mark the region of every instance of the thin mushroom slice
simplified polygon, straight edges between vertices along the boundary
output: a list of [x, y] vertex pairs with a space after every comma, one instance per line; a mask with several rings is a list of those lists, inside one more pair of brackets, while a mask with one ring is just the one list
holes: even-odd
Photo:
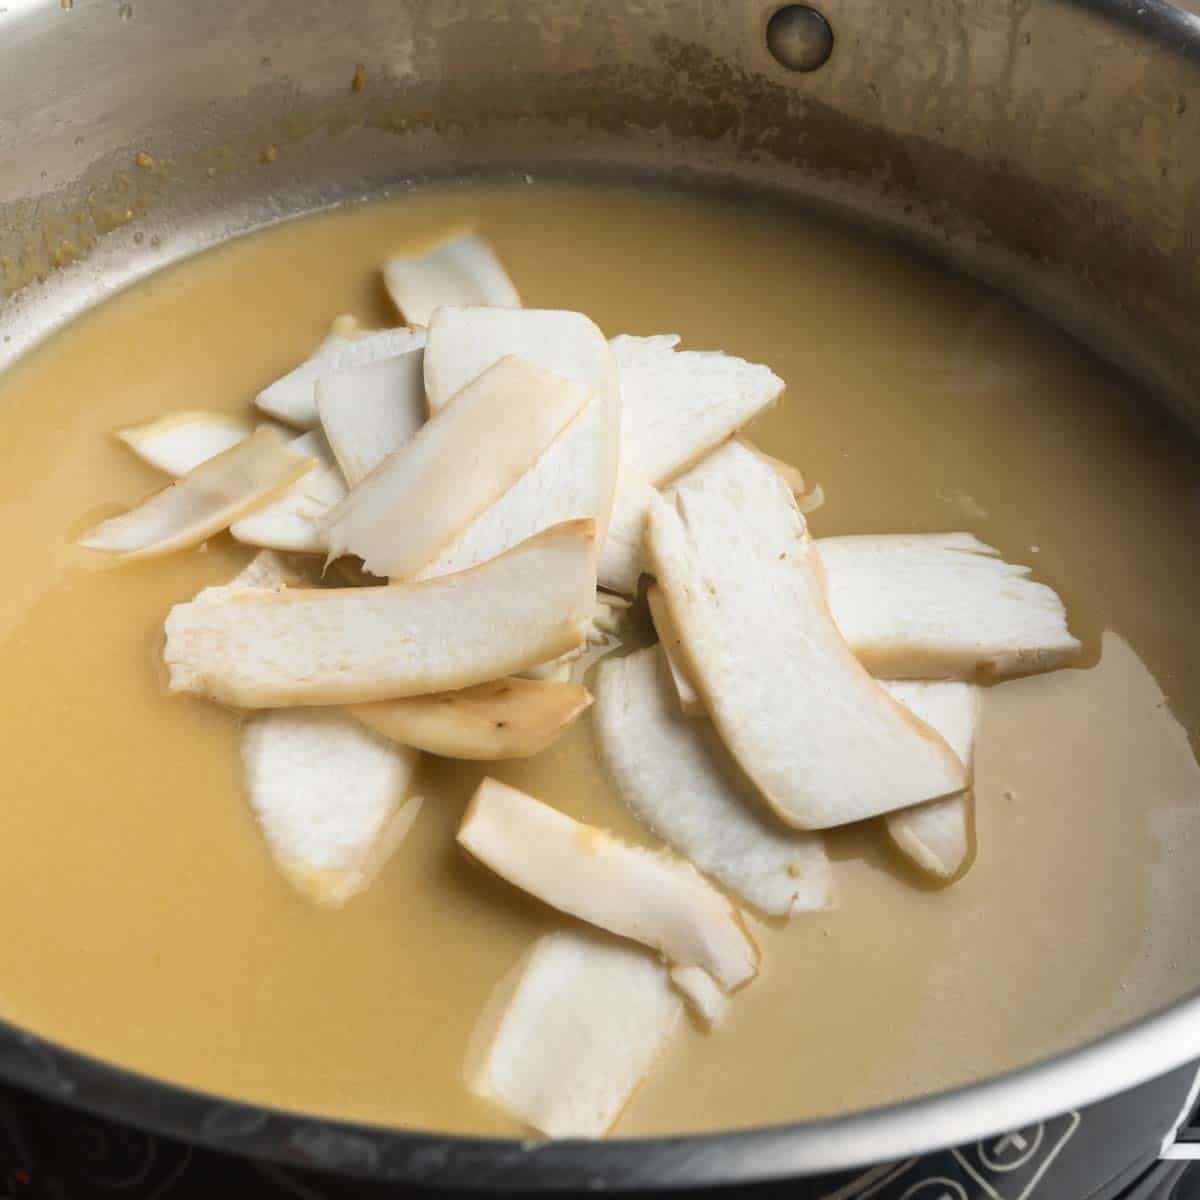
[[594, 722], [601, 754], [627, 806], [643, 824], [694, 865], [749, 905], [768, 915], [785, 916], [833, 907], [832, 873], [822, 835], [798, 832], [783, 825], [766, 807], [735, 764], [723, 760], [719, 739], [708, 722], [685, 719], [678, 711], [661, 648], [653, 647], [603, 664], [597, 673]]
[[647, 591], [647, 601], [653, 624], [656, 631], [680, 710], [685, 717], [706, 717], [707, 713], [702, 699], [692, 683], [684, 662], [685, 653], [682, 641], [676, 629], [660, 587], [655, 583]]
[[331, 558], [351, 552], [362, 559], [368, 572], [394, 579], [411, 579], [468, 525], [521, 478], [591, 397], [590, 389], [511, 356], [497, 362], [470, 383], [330, 512], [325, 524]]
[[1081, 643], [1069, 633], [1063, 603], [1052, 589], [1029, 578], [1030, 568], [1005, 562], [996, 550], [966, 532], [938, 534], [863, 535], [819, 539], [815, 544], [825, 571], [828, 600], [836, 624], [858, 658], [876, 676], [894, 678], [951, 679], [996, 678], [1052, 670], [1077, 660]]
[[312, 430], [289, 442], [291, 449], [315, 460], [316, 465], [275, 499], [232, 524], [230, 530], [234, 538], [246, 544], [290, 552], [320, 554], [327, 550], [327, 541], [322, 524], [324, 516], [346, 496], [346, 486], [326, 440], [320, 430]]
[[392, 256], [383, 265], [384, 283], [390, 297], [405, 322], [410, 325], [428, 326], [435, 310], [444, 306], [491, 306], [505, 308], [521, 308], [518, 292], [488, 242], [477, 234], [467, 234], [450, 238], [420, 257]]
[[588, 690], [580, 685], [509, 677], [462, 690], [354, 706], [349, 710], [353, 716], [386, 738], [445, 757], [472, 760], [493, 760], [529, 757], [546, 748], [593, 700]]
[[315, 382], [322, 376], [396, 356], [425, 345], [424, 329], [399, 328], [358, 334], [356, 330], [348, 333], [335, 322], [334, 330], [308, 359], [258, 393], [255, 402], [260, 410], [290, 425], [306, 429], [314, 428], [320, 423], [315, 393]]
[[819, 562], [792, 494], [771, 468], [744, 447], [731, 441], [715, 456], [673, 490], [674, 505], [660, 499], [651, 511], [647, 552], [686, 651], [692, 677], [723, 740], [770, 805], [788, 825], [815, 831], [961, 792], [968, 783], [965, 769], [942, 738], [881, 689], [851, 654], [828, 612]]
[[[563, 521], [596, 516], [612, 498], [597, 470], [597, 445], [604, 436], [605, 404], [594, 395], [533, 465], [505, 494], [481, 513], [416, 578], [424, 580], [467, 569], [500, 554], [543, 529]], [[607, 538], [600, 552], [607, 569], [615, 561], [607, 556]], [[630, 574], [623, 562], [616, 560], [623, 584]], [[599, 579], [606, 586], [615, 586], [607, 571]]]
[[701, 967], [674, 967], [670, 973], [671, 982], [684, 998], [692, 1012], [705, 1028], [710, 1030], [720, 1027], [728, 1015], [731, 1000]]
[[644, 567], [644, 539], [646, 522], [655, 491], [651, 484], [632, 467], [622, 464], [619, 470], [607, 536], [601, 549], [597, 575], [603, 586], [615, 592], [630, 596], [635, 595]]
[[[592, 432], [574, 452], [574, 469], [587, 477], [587, 510], [570, 512], [568, 516], [592, 516], [597, 522], [599, 546], [604, 546], [621, 457], [621, 398], [616, 368], [607, 342], [595, 324], [583, 314], [562, 310], [530, 310], [478, 307], [452, 308], [440, 308], [431, 319], [424, 365], [427, 402], [431, 415], [446, 404], [449, 399], [499, 359], [513, 354], [561, 377], [591, 386], [599, 402], [590, 425]], [[563, 479], [552, 477], [540, 489], [548, 494], [563, 486]], [[579, 450], [586, 450], [586, 458], [579, 458]]]
[[421, 807], [421, 799], [408, 795], [420, 752], [385, 740], [339, 710], [294, 708], [254, 714], [243, 730], [242, 754], [249, 801], [275, 861], [293, 888], [320, 907], [338, 907], [366, 888], [409, 831]]
[[733, 906], [685, 862], [625, 844], [606, 832], [580, 823], [528, 795], [488, 777], [479, 784], [458, 832], [458, 842], [472, 856], [508, 881], [560, 910], [603, 929], [649, 946], [677, 966], [701, 966], [728, 992], [750, 981], [758, 970], [758, 950]]
[[[949, 879], [960, 871], [969, 853], [969, 829], [972, 794], [969, 790], [959, 795], [888, 814], [885, 818], [888, 833], [895, 845], [921, 869], [941, 879]], [[978, 688], [968, 683], [953, 681], [885, 681], [881, 685], [918, 717], [940, 733], [970, 773], [973, 768], [973, 755], [978, 706]]]
[[609, 1132], [677, 1027], [682, 1006], [664, 967], [642, 949], [580, 931], [566, 931], [542, 937], [497, 988], [471, 1034], [465, 1071], [468, 1088], [539, 1132], [552, 1137], [599, 1138]]
[[133, 510], [104, 522], [79, 539], [82, 546], [130, 560], [160, 556], [200, 543], [284, 491], [314, 465], [315, 459], [282, 442], [273, 429], [263, 429], [200, 465]]
[[806, 515], [821, 508], [825, 502], [825, 494], [821, 483], [815, 484], [811, 489], [807, 488], [805, 479], [801, 471], [792, 464], [768, 454], [742, 435], [738, 435], [736, 440], [773, 468], [795, 496], [799, 510]]
[[186, 691], [242, 708], [366, 702], [463, 688], [516, 672], [569, 650], [585, 638], [595, 602], [594, 524], [575, 521], [552, 529], [475, 569], [427, 583], [338, 589], [245, 590], [209, 589], [189, 603], [177, 605], [167, 617], [164, 655], [172, 692]]
[[278, 588], [297, 585], [302, 582], [302, 577], [283, 556], [273, 550], [265, 549], [258, 552], [230, 583], [226, 586], [230, 588]]
[[423, 349], [416, 349], [362, 366], [320, 376], [314, 385], [320, 423], [348, 486], [355, 487], [420, 429], [425, 419], [423, 372]]
[[252, 433], [249, 425], [243, 420], [227, 414], [200, 410], [187, 410], [173, 413], [147, 424], [119, 430], [116, 436], [147, 464], [173, 477], [185, 475], [203, 462], [245, 440]]
[[695, 462], [780, 398], [785, 383], [768, 368], [721, 352], [678, 351], [679, 335], [641, 337], [620, 334], [609, 342], [619, 375], [622, 399], [621, 459], [657, 486]]

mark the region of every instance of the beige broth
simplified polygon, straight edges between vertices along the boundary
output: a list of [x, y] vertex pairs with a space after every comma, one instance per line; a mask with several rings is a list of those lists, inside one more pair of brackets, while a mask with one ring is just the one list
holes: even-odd
[[[491, 237], [529, 306], [580, 308], [609, 332], [680, 332], [690, 348], [720, 348], [771, 365], [790, 383], [785, 403], [754, 427], [761, 446], [798, 464], [829, 500], [810, 520], [814, 533], [970, 529], [1062, 592], [1088, 667], [989, 689], [977, 746], [977, 858], [964, 878], [944, 890], [923, 885], [872, 827], [833, 835], [838, 909], [759, 930], [766, 967], [716, 1036], [686, 1027], [624, 1115], [622, 1134], [702, 1130], [832, 1113], [961, 1083], [1076, 1043], [1173, 999], [1200, 982], [1200, 776], [1186, 730], [1200, 728], [1197, 454], [1143, 395], [1057, 331], [989, 291], [898, 248], [816, 219], [659, 193], [535, 186], [420, 195], [305, 220], [239, 241], [151, 278], [73, 325], [14, 369], [0, 386], [0, 513], [5, 565], [0, 600], [0, 739], [6, 751], [0, 803], [0, 1016], [109, 1060], [199, 1088], [340, 1117], [481, 1133], [519, 1133], [517, 1125], [461, 1085], [467, 1036], [491, 989], [529, 944], [561, 919], [461, 858], [452, 835], [480, 769], [429, 759], [419, 786], [428, 800], [411, 836], [371, 890], [337, 914], [314, 911], [276, 873], [240, 789], [237, 718], [218, 707], [166, 694], [157, 656], [169, 606], [230, 577], [251, 554], [224, 537], [168, 559], [108, 569], [71, 543], [83, 529], [163, 483], [110, 436], [113, 429], [186, 407], [245, 411], [256, 390], [305, 357], [342, 310], [374, 326], [393, 322], [377, 276], [381, 259], [467, 220]], [[586, 718], [539, 759], [495, 766], [493, 773], [576, 815], [647, 843], [605, 778]]]

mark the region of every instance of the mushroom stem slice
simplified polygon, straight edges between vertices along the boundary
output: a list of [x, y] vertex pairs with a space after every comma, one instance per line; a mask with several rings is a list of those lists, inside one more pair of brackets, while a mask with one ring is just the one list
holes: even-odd
[[425, 330], [400, 328], [359, 334], [356, 330], [349, 331], [340, 317], [328, 336], [308, 359], [258, 393], [255, 402], [260, 410], [290, 425], [306, 429], [314, 428], [320, 423], [315, 394], [316, 379], [328, 374], [396, 356], [425, 345]]
[[665, 658], [680, 710], [685, 717], [706, 717], [707, 713], [702, 700], [691, 681], [687, 668], [683, 665], [686, 651], [675, 627], [661, 589], [658, 585], [654, 584], [647, 590], [647, 600], [653, 624]]
[[731, 999], [723, 992], [708, 973], [700, 967], [674, 967], [670, 973], [671, 982], [685, 999], [692, 1012], [707, 1030], [718, 1029], [728, 1015]]
[[[608, 487], [598, 472], [597, 446], [605, 435], [606, 409], [601, 398], [594, 395], [534, 464], [504, 495], [481, 513], [416, 578], [432, 578], [466, 569], [500, 554], [543, 529], [559, 522], [597, 515], [612, 500]], [[607, 555], [607, 538], [601, 551], [606, 570], [601, 582], [614, 587], [608, 571], [615, 563], [625, 583], [628, 571], [621, 559], [613, 560]]]
[[289, 443], [291, 450], [314, 458], [316, 465], [275, 499], [232, 524], [230, 530], [234, 538], [246, 544], [283, 551], [318, 554], [326, 552], [327, 542], [322, 523], [324, 516], [347, 495], [343, 478], [322, 432], [318, 428], [301, 435]]
[[320, 423], [348, 486], [353, 488], [420, 430], [425, 418], [422, 349], [413, 349], [403, 354], [319, 377], [314, 385]]
[[996, 678], [1051, 670], [1074, 662], [1082, 648], [1069, 632], [1063, 603], [1052, 589], [1029, 578], [1030, 568], [1005, 562], [994, 549], [966, 532], [938, 534], [869, 535], [823, 538], [815, 544], [826, 574], [828, 601], [836, 624], [858, 658], [876, 676], [894, 678], [951, 679]]
[[411, 325], [428, 326], [435, 310], [441, 307], [477, 305], [511, 308], [521, 308], [518, 292], [488, 242], [478, 235], [468, 234], [451, 238], [420, 257], [392, 256], [383, 265], [384, 283], [390, 297], [404, 320]]
[[167, 618], [165, 656], [172, 691], [187, 691], [242, 708], [359, 703], [463, 688], [513, 673], [571, 649], [585, 638], [595, 603], [594, 523], [582, 520], [555, 527], [471, 571], [425, 583], [338, 589], [243, 590], [209, 589], [189, 603], [176, 606]]
[[471, 1035], [465, 1072], [468, 1088], [539, 1132], [552, 1137], [599, 1138], [611, 1129], [677, 1027], [683, 1004], [668, 980], [666, 969], [642, 949], [577, 930], [543, 936], [496, 990]]
[[[592, 425], [595, 433], [585, 441], [586, 459], [574, 465], [586, 478], [588, 507], [568, 511], [554, 519], [591, 515], [597, 522], [599, 547], [606, 539], [621, 454], [621, 399], [616, 368], [608, 345], [599, 329], [583, 314], [568, 311], [471, 307], [438, 309], [431, 320], [424, 366], [427, 402], [431, 414], [496, 361], [508, 355], [517, 356], [559, 376], [585, 384], [594, 390], [600, 403]], [[551, 493], [564, 485], [559, 477], [541, 490]], [[518, 540], [543, 526], [517, 533]]]
[[601, 754], [631, 812], [667, 844], [746, 903], [771, 916], [786, 916], [833, 907], [832, 873], [822, 836], [789, 829], [769, 811], [735, 762], [730, 762], [709, 722], [687, 719], [679, 714], [661, 645], [601, 665], [596, 680], [595, 728]]
[[[969, 829], [972, 794], [969, 790], [959, 795], [887, 814], [885, 822], [890, 837], [897, 847], [921, 869], [939, 878], [949, 879], [960, 871], [969, 853]], [[907, 681], [883, 681], [882, 686], [915, 715], [940, 733], [971, 774], [978, 707], [978, 688], [968, 683], [953, 681]]]
[[697, 461], [778, 399], [786, 385], [769, 368], [720, 352], [678, 351], [679, 335], [641, 337], [620, 334], [609, 342], [619, 375], [623, 408], [621, 438], [622, 460], [657, 486]]
[[80, 540], [80, 545], [130, 560], [158, 556], [198, 544], [284, 491], [314, 465], [315, 459], [284, 444], [274, 430], [265, 428], [204, 462], [136, 508], [89, 531]]
[[523, 793], [488, 777], [480, 783], [459, 829], [458, 841], [471, 855], [505, 879], [556, 908], [613, 933], [647, 945], [678, 966], [702, 966], [727, 991], [749, 982], [757, 972], [758, 951], [732, 905], [684, 862], [626, 844], [602, 830], [581, 823]]
[[173, 477], [185, 475], [203, 462], [245, 440], [252, 432], [245, 421], [223, 413], [195, 410], [174, 412], [148, 424], [119, 430], [115, 435], [146, 463]]
[[852, 655], [833, 622], [825, 600], [820, 565], [792, 494], [771, 468], [744, 447], [732, 441], [673, 489], [674, 505], [660, 499], [651, 510], [647, 551], [686, 651], [694, 682], [727, 747], [785, 823], [809, 831], [839, 825], [960, 792], [967, 786], [966, 770], [942, 738], [881, 689]]
[[297, 708], [259, 713], [248, 719], [243, 732], [242, 753], [249, 800], [276, 863], [295, 889], [319, 907], [339, 907], [367, 886], [407, 834], [422, 805], [419, 797], [406, 800], [420, 752], [388, 742], [338, 710]]
[[472, 760], [493, 760], [529, 757], [546, 748], [593, 701], [589, 692], [581, 685], [508, 677], [461, 690], [353, 706], [350, 713], [385, 738], [445, 757]]
[[590, 398], [590, 389], [511, 356], [497, 362], [471, 382], [329, 513], [325, 522], [331, 558], [351, 552], [362, 559], [368, 572], [394, 579], [409, 579], [431, 562], [449, 542], [520, 479]]
[[622, 463], [619, 472], [607, 536], [600, 553], [598, 577], [601, 584], [612, 591], [629, 596], [635, 595], [644, 567], [643, 547], [646, 523], [655, 488], [633, 468]]

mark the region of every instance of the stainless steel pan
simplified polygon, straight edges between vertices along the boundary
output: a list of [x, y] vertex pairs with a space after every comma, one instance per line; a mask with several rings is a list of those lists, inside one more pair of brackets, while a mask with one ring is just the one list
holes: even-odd
[[[752, 0], [288, 0], [7, 0], [0, 17], [0, 367], [83, 308], [161, 265], [238, 233], [308, 211], [441, 179], [489, 175], [638, 174], [703, 188], [765, 191], [843, 210], [867, 225], [899, 234], [1008, 289], [1147, 381], [1193, 425], [1200, 419], [1200, 15], [1154, 0], [820, 0], [833, 48], [809, 13], [788, 13], [767, 30], [778, 5]], [[1001, 1130], [1102, 1098], [1200, 1056], [1200, 994], [1113, 1035], [1037, 1065], [944, 1095], [804, 1125], [667, 1141], [526, 1145], [337, 1126], [182, 1092], [67, 1053], [17, 1029], [0, 1028], [0, 1075], [87, 1108], [169, 1132], [276, 1158], [383, 1177], [495, 1186], [660, 1186], [824, 1172], [903, 1157]], [[369, 86], [351, 86], [360, 64]]]

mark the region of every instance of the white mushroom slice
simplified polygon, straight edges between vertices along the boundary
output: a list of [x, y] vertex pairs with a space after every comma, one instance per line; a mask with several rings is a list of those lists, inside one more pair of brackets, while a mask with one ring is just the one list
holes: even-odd
[[318, 377], [314, 386], [320, 423], [348, 486], [353, 488], [420, 429], [425, 419], [423, 372], [423, 350], [415, 349], [398, 356]]
[[384, 283], [390, 297], [408, 325], [428, 326], [435, 309], [445, 306], [491, 306], [505, 308], [521, 308], [520, 299], [516, 289], [488, 242], [478, 235], [462, 235], [445, 241], [421, 257], [390, 257], [383, 266]]
[[786, 385], [769, 368], [720, 352], [678, 351], [679, 335], [643, 337], [620, 335], [609, 342], [619, 375], [622, 400], [621, 458], [655, 485], [660, 484], [705, 455], [778, 399]]
[[728, 1015], [731, 1000], [701, 967], [674, 967], [670, 973], [671, 982], [684, 997], [693, 1013], [708, 1030], [718, 1028]]
[[365, 702], [463, 688], [513, 673], [571, 649], [585, 638], [595, 602], [594, 524], [573, 522], [551, 529], [476, 569], [427, 583], [338, 589], [247, 590], [209, 589], [189, 603], [176, 606], [167, 617], [165, 656], [172, 691], [188, 691], [241, 708]]
[[644, 535], [650, 504], [655, 491], [651, 484], [632, 467], [622, 464], [619, 470], [607, 536], [601, 549], [597, 576], [604, 587], [625, 595], [635, 595], [644, 567]]
[[283, 557], [273, 550], [260, 550], [227, 586], [231, 588], [276, 588], [295, 585], [301, 582], [301, 577]]
[[792, 464], [768, 454], [744, 436], [738, 435], [736, 440], [774, 469], [780, 476], [798, 500], [805, 496], [808, 490], [802, 472]]
[[520, 673], [521, 677], [546, 682], [581, 682], [591, 667], [623, 645], [630, 601], [622, 597], [598, 591], [592, 621], [584, 642], [573, 650], [546, 663], [539, 664]]
[[570, 930], [543, 937], [497, 988], [471, 1036], [465, 1072], [467, 1085], [474, 1094], [492, 1100], [517, 1119], [550, 1137], [597, 1138], [608, 1132], [654, 1064], [678, 1022], [682, 1005], [662, 966], [642, 949]]
[[735, 764], [728, 761], [709, 722], [685, 719], [676, 708], [672, 685], [659, 649], [654, 647], [603, 664], [597, 673], [594, 722], [600, 750], [628, 807], [640, 821], [693, 864], [749, 904], [769, 915], [784, 916], [832, 907], [832, 874], [822, 836], [786, 828], [765, 806]]
[[685, 862], [626, 844], [602, 830], [581, 823], [523, 793], [491, 778], [481, 781], [458, 831], [458, 842], [479, 861], [510, 882], [560, 910], [616, 934], [647, 945], [678, 966], [702, 966], [727, 991], [749, 982], [757, 972], [758, 951], [732, 905]]
[[[940, 878], [951, 878], [961, 869], [968, 855], [971, 795], [969, 791], [956, 796], [888, 814], [885, 821], [891, 840], [920, 868]], [[918, 717], [940, 733], [971, 774], [973, 767], [973, 751], [978, 705], [978, 690], [974, 685], [953, 681], [884, 681], [881, 685]]]
[[773, 470], [743, 446], [731, 441], [719, 452], [721, 463], [693, 473], [673, 491], [674, 504], [658, 499], [649, 521], [648, 554], [686, 652], [691, 676], [727, 746], [779, 816], [790, 825], [815, 831], [963, 791], [967, 785], [966, 770], [942, 738], [881, 689], [851, 654], [828, 612], [819, 562], [791, 492]]
[[[621, 399], [616, 368], [605, 338], [593, 322], [579, 312], [471, 307], [438, 309], [431, 321], [424, 365], [427, 403], [432, 414], [445, 405], [450, 398], [500, 358], [513, 354], [555, 374], [591, 386], [600, 403], [588, 425], [591, 432], [572, 448], [570, 456], [572, 470], [585, 477], [563, 501], [576, 505], [586, 499], [588, 508], [571, 508], [569, 517], [592, 516], [597, 522], [599, 547], [606, 538], [621, 453]], [[561, 460], [535, 490], [551, 496], [564, 485]], [[517, 539], [536, 531], [526, 528]]]
[[466, 569], [498, 555], [548, 526], [593, 515], [603, 505], [604, 489], [596, 473], [596, 443], [603, 435], [606, 407], [595, 395], [522, 477], [503, 496], [478, 516], [439, 556], [416, 576], [420, 579], [432, 578]]
[[529, 757], [546, 748], [593, 700], [588, 690], [580, 685], [509, 677], [457, 691], [351, 706], [351, 714], [384, 737], [445, 757], [472, 760], [492, 760]]
[[80, 545], [127, 559], [137, 559], [158, 556], [198, 544], [281, 493], [314, 465], [315, 460], [285, 444], [272, 429], [262, 429], [229, 449], [209, 459], [137, 507], [90, 530], [80, 540]]
[[421, 806], [418, 797], [405, 802], [420, 752], [385, 740], [339, 710], [297, 708], [256, 714], [248, 720], [243, 731], [242, 754], [249, 800], [272, 854], [285, 877], [306, 898], [322, 907], [337, 907], [366, 887], [407, 833]]
[[238, 541], [275, 550], [317, 554], [326, 552], [327, 542], [321, 521], [327, 513], [346, 496], [346, 486], [325, 438], [320, 430], [312, 430], [290, 441], [290, 448], [315, 460], [316, 465], [275, 499], [232, 524], [229, 531]]
[[198, 410], [188, 410], [170, 414], [151, 423], [118, 431], [116, 435], [142, 460], [159, 470], [174, 477], [186, 474], [205, 461], [243, 441], [250, 435], [251, 430], [245, 421], [227, 414]]
[[685, 717], [706, 717], [707, 713], [702, 699], [696, 690], [683, 664], [685, 651], [668, 609], [661, 589], [656, 583], [647, 590], [647, 600], [653, 624], [661, 645], [679, 707]]
[[1054, 590], [1029, 578], [1030, 568], [1005, 562], [996, 550], [967, 533], [874, 535], [822, 538], [815, 544], [826, 573], [829, 604], [836, 623], [856, 655], [874, 675], [897, 678], [948, 678], [1001, 677], [1050, 670], [1073, 662], [1082, 645], [1068, 631], [1064, 606]]
[[310, 358], [260, 392], [255, 401], [260, 410], [291, 425], [303, 428], [315, 428], [319, 422], [315, 393], [316, 380], [325, 375], [393, 357], [425, 345], [424, 329], [399, 328], [348, 336], [335, 327]]
[[511, 355], [490, 366], [437, 413], [330, 512], [325, 523], [330, 557], [355, 553], [369, 572], [394, 579], [411, 579], [483, 511], [516, 483], [592, 396], [589, 387], [554, 375]]

